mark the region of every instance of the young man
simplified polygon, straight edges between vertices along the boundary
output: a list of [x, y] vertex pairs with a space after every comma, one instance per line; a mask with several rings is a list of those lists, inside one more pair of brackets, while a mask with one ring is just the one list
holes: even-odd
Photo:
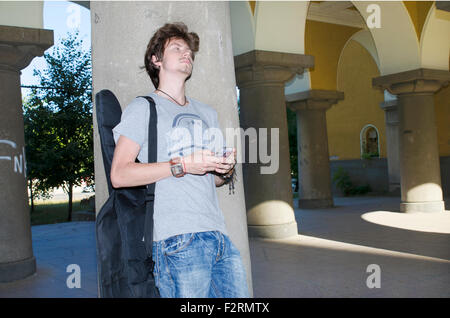
[[[212, 138], [208, 139], [207, 129], [218, 128], [217, 112], [213, 108], [185, 95], [185, 82], [192, 73], [194, 58], [199, 46], [199, 39], [197, 33], [189, 32], [183, 23], [165, 24], [156, 32], [149, 42], [145, 56], [146, 69], [156, 89], [150, 95], [155, 101], [157, 112], [157, 163], [148, 163], [148, 140], [149, 104], [144, 98], [135, 98], [123, 112], [121, 122], [113, 129], [116, 145], [111, 170], [111, 181], [114, 187], [124, 187], [144, 185], [156, 182], [154, 209], [154, 233], [153, 256], [155, 263], [154, 273], [156, 284], [162, 297], [249, 297], [245, 271], [239, 252], [227, 236], [223, 214], [220, 210], [215, 186], [223, 186], [234, 170], [236, 150], [226, 157], [216, 154], [217, 149], [210, 149]], [[201, 138], [193, 138], [192, 134], [200, 128]], [[136, 156], [141, 163], [135, 162]]]

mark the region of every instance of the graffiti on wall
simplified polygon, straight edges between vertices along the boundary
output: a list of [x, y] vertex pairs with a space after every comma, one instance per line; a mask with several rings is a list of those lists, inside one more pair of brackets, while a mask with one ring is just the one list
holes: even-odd
[[4, 140], [0, 139], [0, 149], [4, 149], [5, 147], [1, 145], [7, 145], [10, 150], [13, 150], [13, 152], [10, 156], [6, 155], [0, 155], [0, 164], [3, 164], [4, 162], [5, 161], [10, 163], [11, 167], [14, 172], [19, 174], [23, 174], [26, 179], [26, 168], [25, 149], [26, 148], [22, 147], [22, 151], [18, 153], [17, 150], [17, 145], [15, 142], [8, 140]]

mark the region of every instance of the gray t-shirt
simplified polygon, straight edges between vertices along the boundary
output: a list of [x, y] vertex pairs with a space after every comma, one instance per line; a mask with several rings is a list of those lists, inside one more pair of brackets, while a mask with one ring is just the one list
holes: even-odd
[[[154, 241], [162, 240], [178, 234], [218, 230], [227, 235], [223, 214], [219, 206], [213, 174], [208, 173], [204, 175], [187, 174], [181, 178], [169, 177], [156, 182], [155, 191], [154, 218]], [[189, 103], [185, 106], [180, 106], [167, 99], [152, 93], [148, 95], [154, 99], [157, 112], [157, 162], [167, 162], [173, 157], [189, 155], [191, 152], [202, 149], [208, 149], [219, 152], [224, 142], [218, 124], [217, 113], [213, 108], [194, 99], [187, 97]], [[147, 100], [143, 98], [135, 98], [125, 109], [122, 114], [121, 121], [113, 130], [114, 137], [116, 144], [121, 134], [140, 145], [138, 160], [143, 163], [148, 163], [148, 129], [150, 112]]]

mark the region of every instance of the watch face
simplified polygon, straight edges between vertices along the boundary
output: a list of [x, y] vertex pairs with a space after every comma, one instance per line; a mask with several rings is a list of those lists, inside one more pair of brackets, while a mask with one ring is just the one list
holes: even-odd
[[183, 165], [180, 163], [173, 165], [171, 167], [172, 174], [175, 176], [182, 175], [184, 171], [183, 170]]

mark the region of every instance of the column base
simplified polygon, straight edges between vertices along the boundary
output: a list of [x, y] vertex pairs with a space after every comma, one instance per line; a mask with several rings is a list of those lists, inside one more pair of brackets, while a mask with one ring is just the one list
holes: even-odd
[[444, 212], [445, 210], [445, 206], [444, 201], [430, 201], [426, 202], [401, 202], [400, 207], [400, 211], [403, 212], [407, 213], [422, 212], [427, 212], [431, 213], [436, 212]]
[[298, 202], [298, 207], [301, 209], [311, 209], [326, 208], [333, 207], [334, 205], [332, 197], [331, 199], [299, 199]]
[[400, 196], [401, 194], [401, 187], [399, 183], [390, 183], [389, 186], [389, 194], [392, 195], [396, 195]]
[[278, 239], [290, 237], [298, 235], [297, 224], [296, 222], [286, 223], [288, 224], [264, 225], [248, 225], [248, 235], [251, 237], [258, 237], [265, 238]]
[[0, 263], [0, 283], [9, 282], [22, 279], [28, 277], [36, 272], [36, 260], [34, 256], [27, 259], [15, 262], [4, 263]]

